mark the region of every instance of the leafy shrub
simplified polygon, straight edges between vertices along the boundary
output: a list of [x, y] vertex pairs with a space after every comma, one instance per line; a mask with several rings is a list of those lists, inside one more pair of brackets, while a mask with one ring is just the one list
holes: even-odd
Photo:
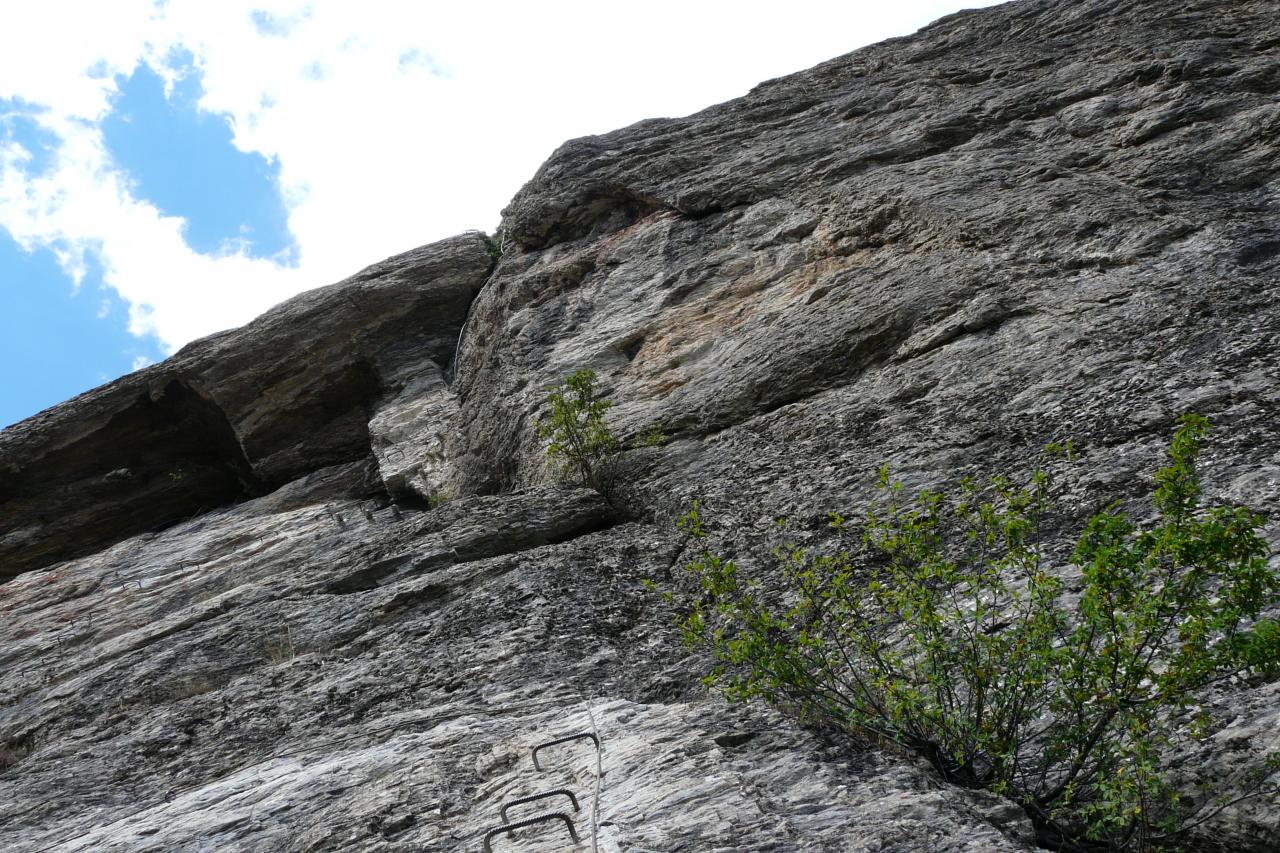
[[661, 428], [656, 424], [650, 426], [642, 433], [635, 437], [632, 443], [633, 449], [656, 448], [664, 446], [667, 442], [669, 438]]
[[495, 262], [501, 259], [502, 249], [505, 244], [505, 235], [502, 229], [500, 228], [495, 231], [494, 235], [490, 236], [486, 234], [481, 235], [484, 239], [489, 256]]
[[[1000, 476], [984, 484], [965, 479], [954, 493], [926, 491], [909, 500], [885, 467], [880, 474], [881, 498], [860, 526], [832, 515], [842, 545], [817, 554], [787, 545], [774, 551], [775, 574], [746, 579], [735, 561], [710, 553], [706, 524], [696, 503], [680, 524], [701, 552], [687, 567], [699, 590], [686, 606], [680, 624], [687, 644], [709, 648], [716, 662], [706, 681], [734, 701], [760, 697], [800, 718], [875, 742], [897, 744], [925, 756], [948, 781], [1007, 794], [1026, 809], [1045, 840], [1063, 849], [1155, 850], [1222, 808], [1222, 800], [1190, 805], [1161, 770], [1160, 751], [1206, 714], [1194, 697], [1213, 683], [1280, 664], [1280, 624], [1257, 616], [1280, 598], [1280, 580], [1269, 570], [1259, 517], [1237, 506], [1202, 508], [1195, 462], [1208, 422], [1186, 415], [1171, 444], [1171, 463], [1155, 473], [1155, 523], [1143, 528], [1113, 504], [1088, 520], [1073, 549], [1044, 540], [1048, 517], [1056, 508], [1051, 476], [1039, 469], [1022, 485]], [[1257, 794], [1277, 764], [1274, 755], [1254, 769], [1244, 789]], [[1070, 562], [1081, 577], [1070, 589], [1052, 563]]]
[[545, 451], [548, 464], [558, 480], [595, 489], [611, 503], [615, 503], [621, 472], [622, 455], [626, 449], [637, 450], [662, 447], [669, 439], [657, 424], [652, 424], [626, 444], [614, 437], [604, 417], [613, 403], [598, 396], [595, 389], [596, 374], [587, 368], [569, 375], [560, 386], [548, 389], [547, 405], [551, 408], [539, 424], [539, 436], [550, 440]]
[[549, 439], [546, 454], [548, 462], [560, 480], [595, 489], [607, 498], [612, 496], [616, 482], [617, 460], [621, 447], [605, 422], [604, 415], [612, 405], [610, 401], [598, 398], [595, 391], [596, 373], [584, 368], [570, 375], [561, 386], [551, 389], [546, 400], [551, 408], [540, 424], [539, 433], [542, 438]]

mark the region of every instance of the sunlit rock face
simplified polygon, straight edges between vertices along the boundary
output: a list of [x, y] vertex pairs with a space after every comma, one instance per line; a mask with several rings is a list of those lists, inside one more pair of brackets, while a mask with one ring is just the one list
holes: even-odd
[[[512, 818], [563, 807], [587, 849], [618, 850], [1032, 850], [1035, 831], [1012, 803], [942, 783], [920, 760], [810, 733], [764, 709], [726, 706], [697, 685], [707, 661], [681, 647], [667, 610], [640, 582], [679, 575], [687, 547], [671, 520], [694, 497], [730, 531], [725, 551], [749, 561], [779, 516], [818, 542], [828, 510], [859, 513], [885, 460], [913, 487], [991, 471], [1025, 472], [1047, 441], [1072, 437], [1083, 453], [1064, 486], [1081, 515], [1115, 497], [1140, 510], [1178, 414], [1195, 409], [1217, 424], [1202, 458], [1207, 497], [1280, 514], [1280, 20], [1273, 2], [1044, 2], [955, 14], [915, 35], [859, 50], [688, 118], [656, 120], [563, 145], [511, 202], [495, 240], [467, 234], [395, 257], [0, 433], [0, 849], [37, 851], [476, 850], [510, 799], [564, 786], [578, 798], [511, 810]], [[580, 367], [596, 370], [624, 441], [657, 424], [671, 441], [627, 453], [623, 499], [611, 507], [592, 492], [549, 485], [537, 429], [548, 387]], [[1246, 759], [1279, 746], [1278, 681], [1218, 687], [1219, 728], [1170, 757], [1179, 778], [1219, 788]], [[1199, 830], [1203, 849], [1276, 850], [1280, 801], [1254, 799], [1234, 805]], [[550, 823], [492, 844], [522, 850], [569, 850], [564, 824]], [[602, 741], [599, 769], [589, 740], [530, 756], [541, 741], [589, 731]]]

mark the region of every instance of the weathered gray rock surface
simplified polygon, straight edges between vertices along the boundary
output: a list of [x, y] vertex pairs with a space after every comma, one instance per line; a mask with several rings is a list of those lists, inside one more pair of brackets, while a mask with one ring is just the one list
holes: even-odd
[[[906, 756], [845, 750], [773, 716], [704, 697], [662, 605], [640, 585], [677, 567], [683, 548], [670, 517], [697, 495], [734, 534], [724, 546], [747, 557], [758, 534], [779, 514], [818, 530], [829, 509], [857, 510], [885, 459], [913, 486], [991, 470], [1025, 471], [1045, 441], [1071, 436], [1085, 451], [1069, 488], [1082, 512], [1116, 494], [1140, 505], [1178, 414], [1196, 409], [1217, 423], [1202, 470], [1210, 497], [1244, 503], [1275, 520], [1280, 507], [1280, 19], [1273, 1], [1030, 0], [948, 18], [915, 35], [858, 51], [688, 118], [652, 121], [562, 146], [505, 211], [496, 266], [487, 240], [472, 234], [410, 252], [0, 433], [0, 703], [0, 850], [475, 850], [506, 799], [565, 784], [581, 798], [577, 824], [605, 850], [1028, 850], [1032, 831], [1007, 802], [944, 785]], [[625, 516], [587, 492], [547, 487], [536, 426], [548, 386], [578, 367], [595, 368], [613, 399], [612, 424], [625, 437], [659, 424], [673, 441], [629, 454]], [[1218, 732], [1174, 758], [1180, 773], [1221, 790], [1247, 758], [1280, 746], [1275, 681], [1223, 686]], [[1243, 802], [1203, 828], [1200, 845], [1258, 851], [1280, 848], [1280, 801]], [[604, 775], [596, 803], [594, 752], [583, 742], [548, 754], [548, 771], [534, 772], [528, 749], [549, 736], [598, 730]], [[494, 849], [565, 850], [567, 837], [550, 826]]]

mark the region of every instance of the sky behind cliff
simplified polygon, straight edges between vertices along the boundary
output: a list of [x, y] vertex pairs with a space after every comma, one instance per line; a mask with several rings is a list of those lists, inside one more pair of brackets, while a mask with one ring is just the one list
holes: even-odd
[[653, 2], [632, 5], [552, 0], [479, 4], [322, 0], [45, 0], [6, 7], [0, 47], [0, 427], [166, 355], [197, 337], [239, 324], [300, 290], [336, 281], [388, 255], [468, 229], [494, 231], [502, 207], [560, 142], [652, 117], [684, 115], [744, 93], [761, 80], [793, 72], [875, 41], [909, 32], [959, 8], [993, 4], [979, 0], [902, 0], [898, 2]]

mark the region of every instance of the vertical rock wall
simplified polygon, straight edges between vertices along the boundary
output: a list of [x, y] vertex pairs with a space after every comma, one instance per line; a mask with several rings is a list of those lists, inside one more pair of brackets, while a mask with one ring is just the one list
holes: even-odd
[[[465, 235], [398, 256], [0, 434], [0, 849], [22, 851], [475, 850], [511, 799], [561, 786], [576, 792], [575, 827], [603, 850], [1033, 850], [1034, 831], [1012, 803], [942, 783], [915, 757], [834, 742], [761, 709], [729, 707], [697, 687], [705, 661], [681, 647], [668, 611], [641, 581], [679, 577], [686, 544], [671, 521], [695, 496], [723, 530], [721, 549], [749, 565], [782, 515], [799, 538], [821, 544], [827, 511], [861, 512], [880, 462], [891, 461], [910, 487], [1029, 467], [1045, 441], [1073, 437], [1082, 459], [1062, 482], [1080, 514], [1116, 497], [1141, 513], [1177, 415], [1195, 409], [1217, 423], [1201, 466], [1208, 497], [1280, 514], [1280, 21], [1272, 0], [1029, 0], [947, 18], [915, 35], [854, 52], [688, 118], [657, 120], [562, 145], [505, 211], [498, 257], [482, 235]], [[623, 507], [547, 483], [536, 427], [549, 385], [583, 366], [595, 369], [614, 403], [609, 422], [625, 440], [657, 424], [671, 441], [627, 454]], [[1215, 688], [1216, 729], [1169, 755], [1179, 780], [1231, 792], [1239, 769], [1277, 744], [1280, 681], [1264, 678]], [[1196, 849], [1276, 850], [1280, 801], [1243, 800], [1201, 828]], [[599, 778], [590, 747], [548, 751], [542, 772], [529, 759], [538, 742], [589, 730], [603, 740]], [[567, 850], [562, 826], [494, 840], [519, 850]]]

